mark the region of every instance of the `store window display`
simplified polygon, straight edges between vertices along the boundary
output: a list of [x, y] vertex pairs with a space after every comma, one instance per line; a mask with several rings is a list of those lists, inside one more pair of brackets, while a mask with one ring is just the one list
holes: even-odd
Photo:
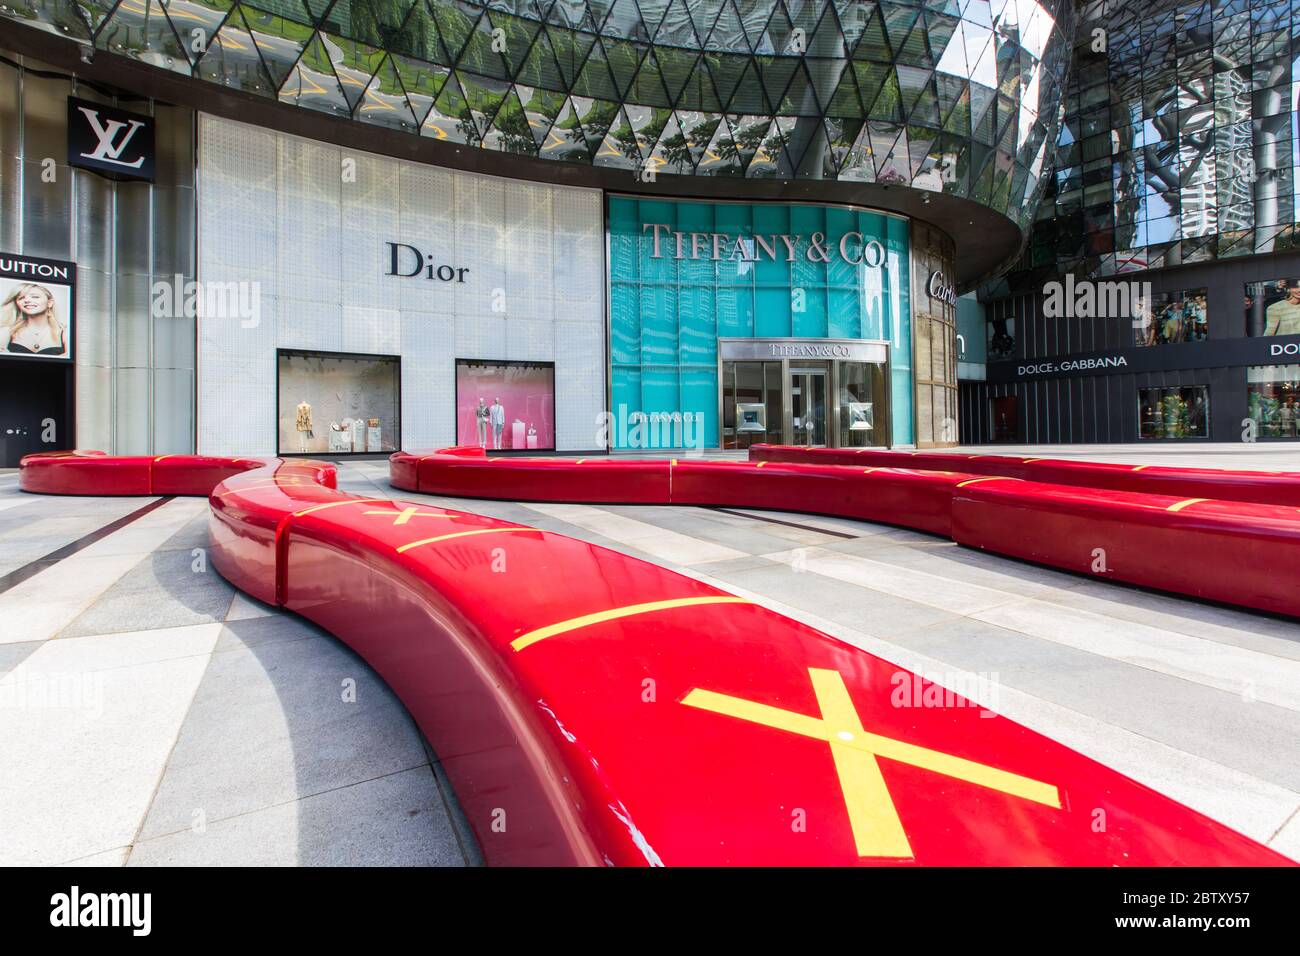
[[1209, 438], [1209, 389], [1204, 386], [1139, 389], [1139, 438], [1144, 439], [1184, 439]]
[[1254, 422], [1256, 438], [1294, 439], [1300, 436], [1300, 365], [1281, 366], [1260, 366], [1247, 368], [1247, 401], [1249, 418]]
[[555, 450], [554, 415], [554, 363], [543, 363], [457, 359], [456, 371], [457, 444], [475, 445], [488, 451], [508, 451]]
[[391, 452], [400, 448], [400, 359], [393, 356], [376, 356], [292, 350], [280, 350], [277, 357], [279, 393], [279, 454], [351, 454]]

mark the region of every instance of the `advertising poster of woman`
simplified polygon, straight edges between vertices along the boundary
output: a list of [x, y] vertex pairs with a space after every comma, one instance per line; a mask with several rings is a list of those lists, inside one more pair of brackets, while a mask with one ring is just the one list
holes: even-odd
[[1282, 336], [1300, 334], [1300, 279], [1284, 278], [1271, 281], [1247, 284], [1245, 291], [1247, 329], [1248, 335]]
[[0, 359], [31, 359], [68, 362], [72, 360], [74, 342], [75, 264], [0, 253]]

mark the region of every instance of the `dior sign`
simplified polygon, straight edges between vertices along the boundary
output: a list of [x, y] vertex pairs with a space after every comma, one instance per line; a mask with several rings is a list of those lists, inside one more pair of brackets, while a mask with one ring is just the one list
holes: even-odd
[[413, 245], [402, 243], [387, 242], [389, 253], [390, 268], [386, 275], [410, 278], [418, 276], [423, 272], [427, 279], [449, 282], [465, 283], [465, 275], [471, 270], [464, 267], [456, 267], [446, 264], [435, 264], [433, 255], [426, 255]]
[[801, 256], [808, 261], [828, 263], [835, 254], [846, 264], [880, 268], [886, 260], [886, 249], [877, 239], [867, 239], [861, 232], [851, 231], [843, 233], [837, 243], [829, 240], [824, 232], [813, 232], [809, 238], [798, 234], [756, 234], [752, 236], [740, 236], [727, 233], [674, 231], [669, 225], [660, 223], [644, 223], [642, 233], [650, 232], [652, 239], [651, 259], [665, 258], [715, 261], [724, 260], [750, 262], [784, 260], [791, 263]]
[[954, 287], [942, 272], [936, 270], [930, 275], [927, 287], [929, 296], [955, 306], [957, 302], [957, 297]]

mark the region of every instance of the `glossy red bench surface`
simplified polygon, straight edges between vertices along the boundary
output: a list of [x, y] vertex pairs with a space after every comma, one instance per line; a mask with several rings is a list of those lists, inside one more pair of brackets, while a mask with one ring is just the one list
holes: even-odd
[[1290, 506], [1126, 492], [991, 477], [965, 485], [952, 500], [953, 539], [964, 545], [1087, 574], [1286, 615], [1300, 616], [1300, 588], [1295, 568], [1300, 567], [1300, 510]]
[[1121, 491], [1189, 497], [1198, 497], [1300, 507], [1300, 473], [1189, 468], [1095, 462], [1046, 458], [930, 452], [905, 452], [876, 449], [833, 449], [759, 444], [749, 447], [749, 461], [852, 466], [905, 467], [929, 470], [950, 469], [977, 475], [1013, 477], [1023, 480]]
[[901, 468], [872, 468], [871, 494], [865, 496], [858, 477], [865, 469], [690, 459], [624, 460], [605, 458], [532, 458], [488, 456], [479, 446], [458, 446], [433, 452], [398, 452], [390, 457], [390, 481], [395, 487], [433, 495], [530, 501], [750, 507], [794, 511], [897, 524], [947, 536], [950, 532], [950, 502], [954, 486], [977, 475]]
[[[63, 495], [115, 496], [173, 495], [186, 496], [208, 495], [221, 480], [252, 469], [266, 466], [271, 459], [180, 455], [144, 456], [107, 456], [103, 452], [87, 450], [40, 453], [25, 456], [20, 463], [19, 487], [28, 492]], [[320, 482], [332, 488], [335, 484], [333, 467], [326, 465], [328, 472], [319, 474]], [[285, 463], [285, 468], [302, 468], [302, 463]]]
[[[674, 572], [588, 543], [517, 524], [422, 504], [354, 496], [335, 491], [330, 464], [274, 459], [220, 481], [210, 491], [213, 565], [243, 590], [314, 620], [353, 647], [398, 694], [438, 754], [488, 861], [495, 864], [688, 865], [1035, 865], [1284, 865], [1288, 860], [1228, 828], [1010, 720], [991, 714], [895, 665], [767, 609]], [[112, 462], [84, 455], [71, 469], [93, 478]]]
[[[932, 465], [977, 464], [971, 457], [845, 450], [811, 458], [813, 464], [779, 461], [552, 459], [487, 456], [479, 447], [457, 448], [425, 453], [398, 452], [391, 457], [390, 480], [396, 487], [430, 494], [522, 500], [747, 507], [819, 514], [891, 524], [945, 536], [967, 546], [1146, 587], [1300, 617], [1300, 588], [1293, 573], [1260, 573], [1262, 568], [1300, 566], [1300, 509], [1285, 505], [1136, 491], [1107, 490], [998, 475], [898, 467], [898, 462]], [[1185, 486], [1210, 491], [1211, 479], [1190, 476]], [[1159, 477], [1156, 487], [1183, 487], [1182, 478]], [[1229, 493], [1246, 486], [1262, 496], [1266, 487], [1228, 483]], [[858, 462], [854, 465], [820, 464], [826, 458]], [[625, 481], [628, 466], [635, 466], [639, 481]], [[1271, 487], [1280, 495], [1286, 486], [1279, 482]], [[1141, 471], [1128, 480], [1142, 483]]]

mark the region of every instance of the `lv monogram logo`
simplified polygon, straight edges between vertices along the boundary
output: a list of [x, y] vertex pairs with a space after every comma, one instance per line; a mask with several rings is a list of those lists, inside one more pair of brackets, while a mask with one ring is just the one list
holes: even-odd
[[[144, 125], [141, 121], [132, 120], [128, 123], [117, 120], [109, 120], [106, 124], [101, 122], [98, 111], [83, 106], [77, 108], [86, 118], [98, 141], [93, 151], [80, 154], [85, 158], [110, 163], [131, 169], [139, 169], [146, 158], [142, 155], [133, 162], [124, 161], [121, 156], [139, 128]], [[119, 135], [124, 129], [125, 133], [119, 139]]]

